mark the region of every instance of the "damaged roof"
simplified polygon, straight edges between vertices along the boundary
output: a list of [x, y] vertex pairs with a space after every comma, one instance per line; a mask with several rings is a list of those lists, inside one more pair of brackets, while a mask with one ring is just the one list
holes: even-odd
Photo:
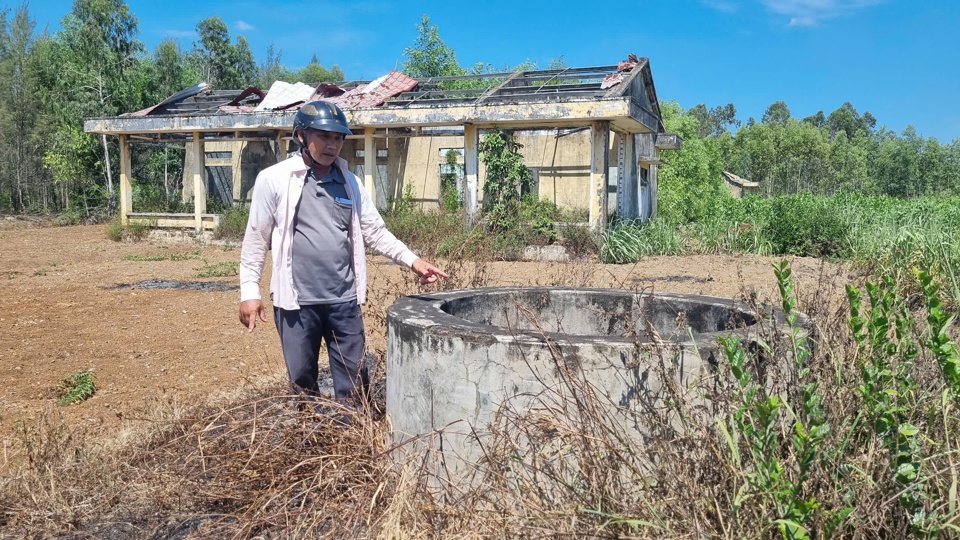
[[188, 138], [198, 131], [210, 138], [216, 134], [239, 136], [237, 132], [266, 135], [289, 131], [295, 111], [304, 103], [316, 99], [331, 100], [343, 108], [353, 129], [362, 133], [364, 128], [411, 128], [473, 124], [479, 127], [578, 127], [605, 120], [620, 130], [635, 133], [659, 133], [664, 130], [648, 60], [632, 55], [615, 65], [415, 79], [395, 70], [374, 80], [315, 84], [275, 82], [267, 92], [253, 86], [240, 90], [215, 90], [202, 83], [183, 90], [149, 108], [115, 117], [86, 119], [84, 129], [88, 132], [156, 139]]

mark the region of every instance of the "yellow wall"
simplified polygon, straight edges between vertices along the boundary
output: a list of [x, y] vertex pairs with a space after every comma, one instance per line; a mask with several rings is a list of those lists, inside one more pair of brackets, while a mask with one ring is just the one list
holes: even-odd
[[[538, 130], [530, 132], [515, 131], [515, 139], [524, 146], [520, 151], [527, 166], [539, 172], [539, 197], [547, 199], [561, 207], [586, 210], [588, 206], [590, 149], [590, 130]], [[435, 208], [439, 203], [440, 165], [445, 162], [444, 149], [463, 149], [463, 137], [458, 135], [389, 138], [388, 162], [391, 196], [395, 198], [403, 195], [406, 184], [413, 185], [413, 199], [428, 208]], [[478, 199], [482, 201], [482, 185], [487, 175], [482, 160], [479, 164]], [[458, 161], [462, 164], [464, 159], [460, 157]]]
[[[550, 201], [562, 208], [588, 211], [590, 192], [591, 135], [589, 129], [543, 129], [532, 131], [514, 131], [515, 140], [523, 146], [520, 151], [527, 166], [536, 170], [539, 176], [539, 197]], [[462, 150], [464, 144], [462, 135], [422, 135], [424, 136], [374, 138], [376, 149], [387, 149], [387, 156], [375, 159], [379, 168], [385, 167], [387, 175], [377, 186], [386, 188], [377, 200], [392, 202], [403, 196], [407, 185], [412, 186], [412, 198], [426, 209], [437, 208], [439, 204], [440, 165], [447, 161], [442, 151], [451, 148]], [[350, 138], [345, 143], [341, 154], [348, 162], [351, 171], [357, 172], [364, 163], [364, 158], [357, 155], [357, 151], [365, 148], [363, 138]], [[479, 164], [478, 199], [482, 202], [482, 189], [486, 174], [482, 160]], [[611, 167], [616, 167], [616, 149], [610, 148]], [[206, 151], [215, 151], [209, 142]], [[463, 164], [462, 155], [458, 161]]]
[[590, 129], [577, 130], [540, 130], [529, 132], [514, 132], [515, 140], [524, 147], [520, 150], [527, 166], [539, 170], [539, 195], [541, 199], [547, 199], [562, 208], [587, 210], [589, 206], [589, 192], [591, 149]]

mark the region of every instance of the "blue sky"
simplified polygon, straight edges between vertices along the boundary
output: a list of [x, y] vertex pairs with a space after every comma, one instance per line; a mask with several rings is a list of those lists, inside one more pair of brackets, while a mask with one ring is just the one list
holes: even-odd
[[[196, 23], [209, 16], [219, 16], [229, 25], [231, 36], [245, 35], [259, 63], [271, 43], [282, 52], [282, 63], [295, 69], [307, 63], [314, 52], [325, 67], [340, 65], [348, 79], [372, 79], [403, 63], [403, 50], [414, 43], [421, 15], [427, 14], [464, 67], [482, 61], [499, 67], [531, 60], [543, 68], [558, 56], [570, 67], [614, 64], [631, 53], [649, 58], [659, 99], [678, 101], [685, 109], [702, 102], [709, 107], [733, 102], [741, 120], [760, 117], [771, 102], [784, 100], [796, 118], [822, 111], [828, 114], [849, 100], [860, 113], [870, 110], [880, 124], [899, 133], [912, 124], [920, 135], [948, 143], [960, 135], [960, 2], [951, 0], [609, 0], [605, 2], [521, 0], [391, 2], [371, 0], [352, 1], [168, 0], [127, 0], [140, 24], [140, 38], [150, 50], [163, 39], [175, 38], [185, 50], [193, 45]], [[60, 19], [71, 10], [72, 0], [33, 0], [29, 8], [39, 27], [57, 31]], [[1, 0], [1, 7], [15, 9], [20, 2]]]

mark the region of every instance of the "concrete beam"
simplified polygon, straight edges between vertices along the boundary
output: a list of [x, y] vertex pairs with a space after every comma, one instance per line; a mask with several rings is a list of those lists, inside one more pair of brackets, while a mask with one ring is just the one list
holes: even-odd
[[[131, 222], [140, 223], [159, 229], [168, 228], [185, 229], [196, 225], [196, 217], [194, 214], [178, 213], [131, 212], [128, 217]], [[202, 214], [201, 218], [202, 230], [210, 231], [216, 229], [220, 220], [220, 215], [216, 214]]]
[[[631, 97], [617, 97], [559, 102], [546, 99], [542, 102], [466, 104], [409, 106], [401, 109], [382, 108], [350, 109], [344, 111], [351, 126], [356, 129], [371, 127], [389, 128], [460, 125], [472, 124], [480, 128], [497, 126], [512, 129], [531, 127], [585, 127], [598, 120], [609, 121], [620, 130], [630, 132], [657, 132], [656, 116], [640, 106]], [[88, 119], [84, 123], [84, 130], [90, 133], [119, 135], [124, 134], [261, 131], [273, 129], [289, 131], [296, 111], [267, 112], [184, 116], [117, 117]]]

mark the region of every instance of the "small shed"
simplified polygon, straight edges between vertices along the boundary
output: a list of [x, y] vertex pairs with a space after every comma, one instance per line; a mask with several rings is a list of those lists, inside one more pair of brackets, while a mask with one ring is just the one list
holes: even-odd
[[[527, 165], [535, 169], [540, 196], [553, 198], [558, 205], [581, 205], [591, 227], [604, 229], [613, 213], [628, 219], [649, 219], [656, 214], [657, 169], [660, 150], [681, 147], [679, 135], [665, 133], [649, 61], [633, 55], [614, 65], [414, 79], [394, 70], [374, 80], [312, 85], [279, 83], [268, 89], [214, 90], [201, 83], [144, 110], [113, 117], [85, 119], [85, 132], [118, 136], [120, 145], [120, 210], [122, 220], [146, 219], [160, 227], [194, 228], [198, 232], [216, 227], [219, 216], [207, 213], [207, 198], [215, 195], [239, 205], [245, 201], [258, 171], [286, 157], [291, 148], [291, 126], [298, 107], [311, 99], [329, 99], [344, 109], [353, 132], [341, 151], [378, 207], [385, 208], [408, 184], [427, 201], [433, 196], [435, 179], [443, 172], [443, 156], [454, 150], [463, 169], [458, 178], [468, 220], [476, 214], [481, 191], [478, 145], [485, 130], [502, 129], [523, 140]], [[186, 151], [184, 193], [193, 203], [193, 214], [165, 214], [136, 212], [132, 205], [130, 144], [183, 144]]]
[[722, 174], [726, 183], [734, 198], [743, 198], [744, 196], [758, 192], [760, 187], [759, 183], [742, 178], [737, 175], [727, 171], [723, 171]]

